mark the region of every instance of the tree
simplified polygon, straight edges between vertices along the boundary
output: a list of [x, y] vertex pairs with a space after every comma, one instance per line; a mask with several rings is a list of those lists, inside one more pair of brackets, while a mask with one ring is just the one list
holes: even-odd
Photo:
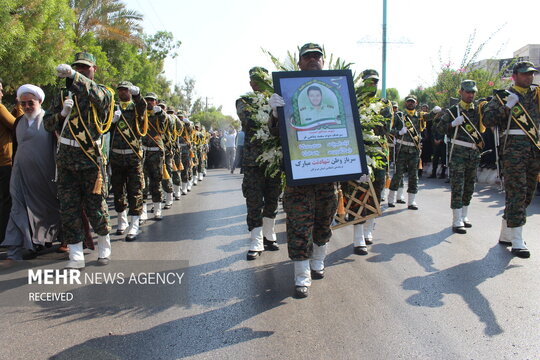
[[42, 85], [52, 84], [57, 80], [53, 68], [71, 54], [71, 50], [73, 46], [73, 31], [69, 25], [74, 20], [72, 12], [64, 0], [5, 0], [0, 7], [0, 27], [2, 31], [0, 38], [0, 50], [1, 76], [7, 85], [8, 91], [25, 83], [30, 83]]

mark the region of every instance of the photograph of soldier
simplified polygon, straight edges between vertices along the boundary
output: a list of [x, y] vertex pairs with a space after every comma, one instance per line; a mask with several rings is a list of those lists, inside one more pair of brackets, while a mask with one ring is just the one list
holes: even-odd
[[[120, 103], [114, 115], [111, 130], [111, 148], [109, 157], [112, 171], [111, 182], [115, 209], [118, 215], [117, 235], [123, 235], [127, 229], [128, 231], [125, 241], [134, 241], [138, 233], [143, 204], [143, 154], [141, 140], [148, 128], [146, 109], [147, 103], [141, 95], [138, 87], [127, 81], [122, 81], [116, 86]], [[128, 222], [128, 214], [132, 218]]]
[[515, 255], [522, 258], [529, 258], [530, 254], [522, 235], [522, 231], [526, 221], [526, 210], [535, 193], [538, 175], [540, 171], [540, 144], [538, 140], [538, 130], [540, 119], [540, 91], [538, 86], [532, 84], [534, 76], [538, 71], [530, 61], [524, 61], [514, 64], [512, 78], [514, 84], [505, 91], [498, 91], [485, 108], [484, 122], [487, 127], [497, 127], [502, 132], [501, 143], [502, 172], [504, 180], [505, 195], [506, 199], [499, 241], [502, 245], [512, 246], [511, 252]]
[[468, 209], [474, 190], [477, 170], [480, 159], [480, 152], [484, 146], [482, 138], [482, 134], [485, 130], [478, 105], [474, 103], [474, 98], [478, 90], [474, 80], [463, 80], [459, 89], [460, 101], [445, 111], [437, 125], [437, 133], [445, 134], [451, 139], [450, 146], [449, 164], [452, 174], [450, 179], [451, 187], [451, 201], [450, 205], [453, 214], [452, 227], [453, 233], [466, 234], [466, 228], [473, 227], [468, 218]]
[[[311, 124], [316, 124], [322, 121], [326, 123], [330, 120], [334, 124], [339, 124], [339, 111], [337, 105], [337, 99], [335, 99], [335, 95], [330, 91], [325, 91], [324, 103], [323, 100], [323, 92], [320, 85], [310, 85], [307, 89], [305, 97], [307, 97], [308, 103], [301, 104], [299, 100], [300, 126], [307, 126]], [[302, 95], [298, 98], [302, 100]]]
[[[255, 136], [257, 126], [255, 120], [257, 113], [250, 111], [249, 106], [252, 101], [249, 96], [239, 98], [236, 102], [237, 113], [245, 133], [243, 155], [241, 166], [244, 172], [242, 187], [242, 193], [246, 200], [247, 214], [246, 220], [251, 241], [246, 260], [253, 260], [260, 256], [264, 250], [275, 251], [279, 250], [277, 243], [277, 238], [274, 230], [278, 204], [278, 199], [281, 192], [281, 174], [272, 177], [265, 174], [265, 168], [259, 165], [256, 160], [264, 152], [260, 141]], [[260, 67], [255, 67], [249, 70], [250, 85], [255, 93], [262, 91], [257, 84], [257, 76], [267, 76], [269, 71]]]
[[63, 241], [68, 244], [70, 260], [66, 268], [80, 269], [85, 267], [83, 250], [84, 230], [81, 215], [83, 208], [94, 231], [98, 236], [98, 264], [108, 265], [111, 254], [111, 247], [109, 233], [111, 229], [107, 204], [104, 197], [105, 191], [103, 180], [105, 171], [102, 167], [101, 144], [102, 134], [107, 131], [112, 121], [114, 101], [112, 90], [93, 81], [97, 68], [95, 58], [92, 54], [85, 52], [75, 54], [75, 59], [71, 66], [67, 64], [61, 64], [56, 67], [57, 77], [66, 79], [66, 87], [54, 98], [50, 108], [46, 113], [43, 119], [45, 130], [59, 133], [57, 159], [57, 185], [61, 216]]
[[[298, 298], [304, 298], [308, 296], [308, 290], [311, 285], [311, 279], [324, 279], [324, 260], [326, 256], [327, 244], [332, 235], [331, 226], [337, 207], [337, 194], [336, 183], [325, 183], [321, 184], [296, 186], [286, 185], [283, 200], [283, 207], [286, 215], [287, 240], [289, 257], [294, 263], [294, 271], [295, 293]], [[298, 65], [301, 71], [315, 71], [322, 70], [324, 65], [323, 49], [319, 44], [307, 43], [300, 48]], [[275, 132], [278, 126], [277, 108], [285, 105], [283, 98], [277, 94], [273, 94], [268, 101], [272, 111], [269, 127]]]

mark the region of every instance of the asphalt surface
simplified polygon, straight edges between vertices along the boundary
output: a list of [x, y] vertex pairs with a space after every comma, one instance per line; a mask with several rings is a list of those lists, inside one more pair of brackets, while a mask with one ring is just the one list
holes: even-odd
[[[185, 271], [183, 284], [168, 292], [155, 291], [152, 296], [137, 293], [124, 297], [123, 291], [113, 286], [98, 291], [99, 296], [113, 300], [114, 306], [77, 307], [73, 306], [55, 307], [45, 303], [29, 306], [27, 299], [21, 299], [20, 304], [6, 306], [8, 293], [18, 286], [13, 284], [2, 289], [1, 359], [417, 359], [540, 359], [540, 245], [538, 239], [540, 228], [540, 196], [534, 199], [523, 234], [531, 250], [531, 259], [514, 258], [508, 249], [497, 244], [505, 195], [488, 186], [478, 186], [470, 210], [473, 226], [466, 235], [452, 234], [449, 186], [443, 180], [421, 179], [418, 197], [419, 211], [407, 210], [404, 204], [385, 211], [383, 217], [376, 220], [374, 243], [365, 257], [352, 254], [352, 227], [348, 226], [333, 232], [326, 261], [326, 278], [313, 281], [308, 299], [294, 299], [293, 267], [286, 250], [285, 221], [281, 206], [277, 221], [278, 240], [282, 249], [277, 252], [266, 252], [255, 261], [245, 261], [249, 238], [245, 220], [245, 206], [241, 191], [242, 176], [222, 170], [209, 170], [206, 179], [164, 213], [162, 222], [147, 221], [137, 242], [129, 243], [114, 235], [111, 267], [122, 260], [141, 260], [178, 266], [177, 270]], [[38, 257], [53, 266], [62, 266], [65, 255], [49, 251]], [[87, 271], [96, 270], [97, 251], [86, 250]], [[112, 223], [116, 225], [116, 214], [112, 211]], [[19, 278], [25, 281], [25, 272]]]

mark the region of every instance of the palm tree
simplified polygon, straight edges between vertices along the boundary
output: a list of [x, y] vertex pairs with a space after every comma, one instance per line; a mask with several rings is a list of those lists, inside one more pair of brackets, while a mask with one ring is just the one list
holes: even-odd
[[76, 41], [89, 32], [93, 32], [98, 39], [105, 40], [115, 40], [132, 43], [142, 47], [144, 42], [141, 40], [142, 27], [140, 23], [143, 19], [143, 15], [135, 11], [127, 9], [125, 4], [120, 0], [69, 0], [69, 5], [74, 11], [77, 19], [74, 25], [74, 29]]

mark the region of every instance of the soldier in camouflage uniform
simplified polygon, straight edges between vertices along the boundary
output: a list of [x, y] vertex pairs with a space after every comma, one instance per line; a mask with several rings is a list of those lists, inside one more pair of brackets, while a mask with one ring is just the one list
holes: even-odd
[[174, 143], [173, 139], [175, 132], [175, 120], [167, 111], [167, 105], [163, 102], [161, 102], [158, 104], [166, 114], [166, 122], [162, 133], [162, 137], [164, 145], [164, 154], [165, 152], [164, 162], [166, 171], [162, 179], [162, 187], [165, 194], [165, 204], [164, 209], [169, 209], [172, 207], [173, 199], [173, 185], [171, 176], [173, 172], [172, 163], [173, 163], [174, 149], [173, 151]]
[[191, 159], [190, 156], [191, 146], [188, 135], [190, 126], [190, 121], [182, 115], [181, 119], [183, 123], [183, 129], [180, 135], [177, 140], [180, 149], [182, 164], [182, 170], [180, 171], [181, 183], [181, 192], [183, 195], [187, 195], [188, 191], [191, 191], [190, 178], [190, 163]]
[[[501, 146], [502, 170], [506, 195], [506, 200], [499, 243], [512, 246], [512, 253], [521, 258], [530, 258], [530, 253], [522, 236], [522, 229], [526, 221], [526, 210], [534, 195], [537, 182], [537, 177], [540, 171], [540, 153], [538, 141], [538, 130], [540, 119], [540, 88], [532, 83], [534, 75], [538, 71], [531, 62], [523, 61], [514, 65], [512, 78], [515, 84], [505, 92], [498, 92], [486, 106], [484, 121], [485, 125], [490, 127], [495, 126], [504, 131]], [[523, 109], [531, 116], [527, 124], [531, 131], [528, 136], [514, 119], [509, 120], [511, 113], [522, 121], [525, 117]]]
[[[245, 133], [243, 156], [241, 167], [245, 170], [242, 185], [242, 193], [246, 200], [247, 214], [246, 220], [251, 239], [251, 243], [247, 256], [247, 260], [253, 260], [260, 256], [264, 250], [277, 251], [279, 248], [276, 241], [277, 239], [274, 228], [279, 196], [281, 192], [281, 174], [272, 177], [265, 174], [266, 168], [258, 164], [256, 160], [263, 152], [261, 141], [254, 136], [260, 126], [256, 119], [258, 109], [253, 108], [255, 101], [247, 94], [236, 101], [237, 113]], [[253, 67], [249, 72], [251, 86], [256, 95], [261, 92], [256, 77], [261, 76], [268, 76], [268, 72], [265, 68]]]
[[[326, 255], [327, 243], [332, 235], [331, 226], [337, 207], [337, 194], [336, 183], [326, 183], [322, 184], [294, 186], [286, 185], [283, 201], [283, 206], [287, 216], [286, 222], [289, 257], [294, 261], [296, 297], [307, 297], [312, 278], [321, 280], [324, 276], [324, 260]], [[302, 46], [298, 65], [302, 71], [313, 71], [322, 70], [324, 61], [322, 48], [318, 44], [309, 43]], [[272, 111], [269, 127], [274, 131], [277, 127], [277, 107], [284, 105], [283, 97], [273, 94], [269, 100]]]
[[[113, 118], [110, 157], [110, 161], [112, 172], [111, 182], [114, 195], [114, 204], [118, 217], [117, 235], [122, 235], [129, 226], [126, 241], [135, 241], [138, 232], [140, 216], [142, 212], [142, 205], [143, 169], [142, 162], [143, 156], [141, 140], [141, 135], [144, 131], [146, 115], [146, 102], [140, 94], [140, 89], [127, 81], [122, 81], [117, 87], [120, 103]], [[128, 215], [132, 216], [130, 225], [128, 221]], [[129, 214], [126, 209], [129, 204]]]
[[203, 181], [203, 177], [205, 157], [205, 138], [204, 133], [200, 130], [202, 130], [200, 123], [195, 123], [195, 133], [194, 140], [196, 152], [197, 160], [198, 158], [198, 163], [196, 167], [197, 175], [197, 181]]
[[[420, 154], [421, 138], [420, 134], [423, 129], [423, 115], [415, 109], [417, 104], [417, 99], [415, 95], [410, 95], [405, 98], [406, 104], [406, 109], [403, 115], [403, 121], [395, 121], [394, 126], [393, 133], [396, 137], [397, 146], [396, 153], [396, 171], [392, 178], [390, 185], [390, 190], [388, 196], [388, 207], [395, 207], [395, 202], [396, 192], [406, 170], [408, 174], [408, 208], [414, 210], [418, 209], [415, 199], [418, 189], [418, 169]], [[413, 139], [411, 134], [416, 132], [417, 139]]]
[[471, 80], [463, 80], [459, 92], [461, 99], [459, 103], [454, 105], [445, 111], [441, 119], [436, 126], [436, 132], [447, 135], [451, 139], [450, 166], [452, 172], [451, 181], [451, 207], [453, 214], [452, 229], [454, 233], [465, 234], [466, 228], [473, 227], [468, 218], [468, 209], [474, 190], [477, 169], [480, 159], [480, 151], [483, 146], [481, 133], [486, 130], [481, 121], [480, 107], [473, 102], [477, 89], [475, 81]]
[[180, 173], [182, 170], [182, 151], [179, 142], [181, 135], [183, 131], [184, 123], [180, 117], [180, 111], [178, 114], [174, 116], [175, 125], [175, 129], [173, 147], [173, 170], [176, 168], [176, 171], [174, 171], [172, 176], [173, 184], [173, 194], [175, 200], [180, 200], [181, 196], [181, 185], [182, 185]]
[[100, 151], [101, 135], [110, 125], [114, 103], [112, 90], [93, 81], [96, 69], [95, 58], [92, 54], [83, 52], [75, 54], [75, 60], [72, 65], [62, 64], [56, 68], [57, 76], [66, 79], [66, 90], [54, 99], [50, 109], [45, 115], [43, 119], [45, 130], [59, 133], [57, 161], [58, 192], [64, 241], [68, 244], [70, 261], [66, 267], [78, 269], [85, 268], [83, 249], [84, 232], [81, 215], [84, 209], [94, 230], [98, 235], [98, 264], [107, 265], [111, 254], [111, 247], [109, 233], [111, 229], [107, 205], [104, 197], [105, 191], [103, 182], [104, 172], [102, 168]]
[[164, 159], [165, 157], [163, 137], [163, 133], [168, 120], [164, 111], [158, 104], [157, 95], [154, 93], [148, 93], [145, 97], [147, 104], [148, 123], [149, 125], [147, 135], [143, 137], [142, 142], [145, 153], [143, 168], [145, 176], [149, 181], [144, 183], [146, 184], [143, 194], [144, 201], [142, 219], [146, 217], [147, 210], [146, 201], [149, 191], [152, 197], [154, 216], [155, 220], [162, 220], [161, 207], [162, 196], [161, 191], [161, 182], [163, 178]]
[[[383, 144], [366, 142], [365, 146], [375, 147], [379, 151], [384, 153], [384, 165], [380, 168], [375, 168], [373, 185], [378, 202], [381, 203], [381, 196], [386, 180], [386, 176], [388, 169], [388, 164], [389, 150], [387, 144], [387, 136], [390, 132], [393, 116], [393, 111], [391, 105], [388, 100], [374, 99], [377, 91], [377, 86], [379, 79], [379, 75], [377, 71], [372, 69], [366, 69], [361, 74], [363, 82], [363, 86], [357, 90], [357, 96], [359, 97], [362, 107], [368, 107], [373, 104], [380, 102], [383, 104], [380, 113], [385, 119], [384, 123], [379, 125], [374, 128], [375, 135], [382, 137]], [[367, 255], [367, 245], [372, 244], [373, 237], [372, 233], [374, 228], [374, 217], [363, 223], [353, 224], [353, 249], [356, 255]], [[347, 186], [346, 183], [341, 186]]]

